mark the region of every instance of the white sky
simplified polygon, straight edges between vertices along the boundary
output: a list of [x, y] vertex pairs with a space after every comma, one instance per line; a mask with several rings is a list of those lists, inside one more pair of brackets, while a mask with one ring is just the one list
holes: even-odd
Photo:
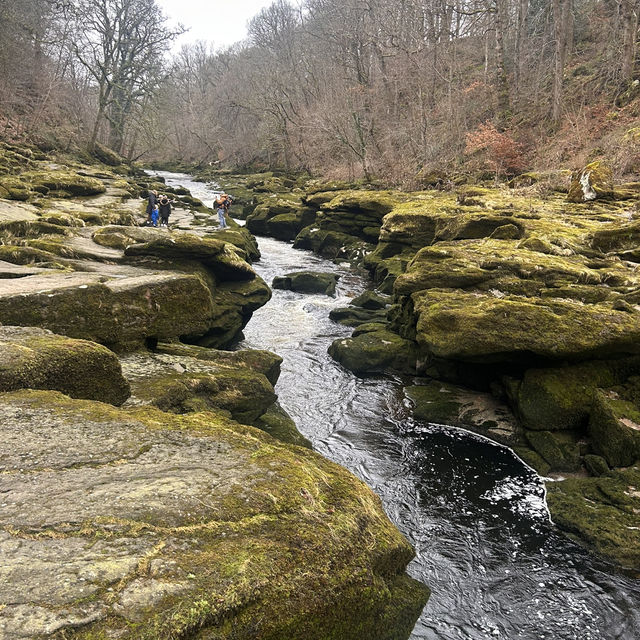
[[213, 43], [216, 49], [225, 47], [245, 38], [247, 34], [246, 25], [249, 19], [259, 12], [262, 8], [270, 5], [273, 0], [156, 0], [171, 24], [176, 26], [179, 22], [190, 30], [178, 39], [177, 47], [200, 40]]

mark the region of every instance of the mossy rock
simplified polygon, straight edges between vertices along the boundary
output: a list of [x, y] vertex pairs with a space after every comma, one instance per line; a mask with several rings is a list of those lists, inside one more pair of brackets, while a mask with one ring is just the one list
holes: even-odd
[[375, 310], [356, 307], [345, 307], [330, 310], [329, 318], [333, 321], [346, 326], [357, 327], [364, 324], [373, 323], [387, 323], [387, 315], [386, 310], [382, 309]]
[[594, 161], [572, 175], [571, 182], [567, 198], [571, 202], [588, 202], [598, 198], [603, 199], [614, 197], [613, 173], [610, 167], [605, 163], [601, 161]]
[[12, 391], [24, 388], [59, 391], [74, 398], [97, 400], [120, 406], [129, 396], [129, 385], [122, 374], [120, 363], [114, 353], [102, 346], [91, 342], [63, 337], [41, 328], [0, 326], [0, 392]]
[[[501, 297], [443, 289], [432, 289], [411, 295], [411, 308], [405, 316], [415, 318], [416, 341], [425, 352], [441, 358], [465, 361], [502, 362], [523, 362], [532, 356], [550, 361], [581, 360], [639, 353], [640, 327], [635, 314], [616, 310], [605, 304], [586, 305], [566, 300], [542, 300], [512, 296]], [[402, 331], [410, 331], [411, 327], [402, 326]]]
[[117, 153], [109, 148], [97, 142], [94, 145], [92, 152], [95, 157], [101, 162], [110, 166], [116, 167], [126, 163], [125, 159]]
[[592, 406], [588, 430], [595, 450], [604, 457], [611, 467], [623, 467], [631, 465], [640, 460], [640, 409], [634, 404], [620, 398], [615, 392], [599, 390], [595, 393]]
[[366, 291], [352, 300], [351, 305], [365, 309], [374, 310], [384, 310], [391, 302], [390, 296], [383, 295], [367, 289]]
[[352, 372], [358, 374], [382, 373], [387, 372], [415, 373], [416, 367], [416, 351], [414, 342], [402, 338], [397, 334], [388, 330], [379, 330], [359, 334], [355, 337], [344, 339], [338, 339], [331, 344], [328, 351], [330, 356]]
[[553, 521], [562, 529], [569, 532], [595, 550], [620, 565], [640, 571], [640, 530], [638, 526], [638, 513], [640, 509], [640, 469], [636, 466], [625, 470], [616, 470], [600, 477], [578, 478], [569, 478], [559, 482], [550, 482], [546, 483], [547, 493], [547, 501]]
[[148, 242], [127, 246], [124, 255], [132, 257], [144, 257], [149, 256], [166, 260], [170, 265], [173, 260], [191, 260], [199, 262], [213, 271], [217, 278], [224, 281], [230, 280], [235, 281], [252, 280], [257, 276], [251, 267], [237, 252], [237, 248], [218, 240], [210, 238], [205, 238], [189, 233], [173, 233], [169, 236], [163, 235]]
[[21, 326], [39, 326], [66, 336], [90, 340], [117, 349], [139, 346], [149, 339], [159, 340], [188, 336], [200, 337], [208, 332], [214, 323], [214, 310], [210, 291], [196, 275], [167, 272], [158, 273], [151, 272], [113, 279], [102, 278], [99, 273], [67, 273], [53, 272], [49, 275], [39, 275], [6, 282], [0, 293], [0, 323]]
[[278, 402], [275, 402], [254, 422], [254, 426], [266, 432], [276, 439], [286, 443], [304, 447], [311, 449], [313, 444], [299, 432], [294, 421]]
[[[116, 636], [125, 640], [152, 640], [210, 635], [225, 640], [250, 636], [296, 640], [363, 640], [398, 640], [408, 637], [427, 599], [429, 590], [404, 574], [413, 550], [385, 515], [380, 502], [370, 489], [346, 470], [307, 449], [281, 443], [260, 430], [238, 424], [215, 412], [174, 416], [149, 407], [121, 410], [96, 402], [72, 400], [54, 392], [24, 391], [0, 396], [0, 434], [10, 453], [2, 462], [11, 472], [3, 482], [13, 499], [1, 506], [7, 544], [3, 565], [12, 575], [0, 621], [6, 634], [19, 635], [28, 616], [30, 636], [54, 638], [64, 633], [86, 640]], [[66, 576], [64, 581], [48, 580], [52, 573]], [[20, 568], [29, 565], [28, 576]]]
[[272, 285], [273, 289], [280, 289], [289, 290], [301, 293], [318, 293], [333, 296], [335, 293], [336, 286], [339, 276], [334, 273], [303, 271], [290, 273], [283, 276], [278, 276], [274, 278]]
[[171, 343], [160, 343], [154, 348], [156, 353], [178, 356], [183, 356], [211, 362], [229, 367], [242, 367], [261, 374], [267, 378], [273, 387], [277, 384], [281, 371], [282, 357], [272, 352], [261, 350], [246, 349], [235, 351], [226, 351], [207, 348], [194, 345], [188, 345], [177, 342]]
[[525, 433], [526, 438], [531, 447], [548, 463], [550, 471], [564, 471], [575, 472], [580, 470], [582, 463], [580, 453], [580, 447], [576, 433], [565, 431], [560, 432], [542, 431], [526, 431]]
[[609, 388], [621, 383], [629, 377], [640, 372], [640, 358], [625, 358], [618, 360], [589, 362], [572, 366], [542, 369], [531, 369], [526, 371], [514, 401], [519, 417], [527, 429], [556, 431], [560, 430], [585, 429], [588, 422], [595, 393], [598, 387]]
[[588, 472], [593, 476], [600, 476], [608, 474], [610, 470], [608, 463], [603, 457], [592, 454], [588, 454], [584, 456], [584, 465]]
[[354, 213], [359, 212], [372, 213], [379, 222], [387, 213], [392, 211], [395, 205], [400, 201], [406, 200], [408, 196], [399, 192], [385, 191], [375, 191], [349, 190], [338, 193], [332, 200], [322, 205], [322, 211], [342, 211]]
[[277, 400], [272, 385], [263, 374], [242, 366], [236, 367], [210, 360], [164, 354], [145, 354], [141, 353], [122, 357], [124, 375], [130, 380], [132, 396], [128, 404], [151, 404], [164, 411], [180, 414], [199, 411], [218, 410], [227, 411], [234, 420], [246, 424], [253, 424]]
[[471, 390], [436, 380], [429, 380], [425, 382], [405, 387], [405, 393], [412, 402], [413, 415], [417, 420], [465, 428], [486, 436], [494, 440], [510, 446], [522, 443], [515, 418], [507, 407], [489, 394]]
[[58, 171], [53, 170], [51, 171], [32, 171], [21, 174], [21, 178], [34, 188], [44, 187], [51, 192], [56, 192], [58, 196], [63, 197], [88, 196], [101, 194], [106, 191], [106, 187], [103, 181], [95, 178], [64, 170]]

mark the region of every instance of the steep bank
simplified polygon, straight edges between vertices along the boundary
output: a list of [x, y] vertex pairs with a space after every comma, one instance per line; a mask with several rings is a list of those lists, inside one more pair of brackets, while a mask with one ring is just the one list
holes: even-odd
[[[3, 331], [3, 358], [1, 406], [5, 442], [11, 442], [2, 461], [11, 496], [3, 505], [5, 576], [0, 625], [6, 637], [206, 637], [208, 633], [230, 638], [258, 633], [265, 637], [406, 638], [427, 599], [427, 589], [403, 573], [413, 550], [386, 518], [375, 495], [346, 471], [306, 449], [270, 437], [265, 430], [288, 442], [307, 444], [277, 402], [273, 387], [278, 378], [280, 358], [264, 352], [246, 351], [232, 354], [213, 350], [237, 341], [253, 312], [268, 300], [271, 291], [245, 260], [259, 255], [251, 234], [237, 226], [220, 233], [210, 223], [210, 211], [187, 193], [179, 194], [171, 231], [134, 226], [144, 219], [144, 202], [136, 198], [151, 188], [175, 192], [147, 177], [118, 175], [105, 167], [63, 166], [49, 158], [34, 158], [25, 153], [11, 168], [11, 184], [20, 200], [0, 199], [1, 268], [0, 323], [27, 326]], [[86, 384], [87, 361], [114, 391], [107, 397], [101, 385]], [[94, 194], [76, 198], [74, 184], [90, 180]], [[32, 171], [47, 171], [47, 186], [33, 181]], [[68, 337], [28, 333], [39, 326]], [[38, 391], [16, 390], [36, 386], [28, 371], [38, 370]], [[120, 355], [122, 369], [112, 353], [94, 343], [106, 345]], [[96, 401], [103, 400], [126, 406], [122, 410]]]
[[[344, 365], [361, 373], [390, 370], [427, 375], [431, 381], [408, 390], [422, 419], [469, 427], [512, 447], [544, 475], [576, 477], [568, 482], [548, 481], [549, 505], [556, 522], [625, 566], [639, 568], [640, 537], [633, 523], [638, 511], [636, 395], [638, 318], [635, 296], [638, 287], [635, 258], [638, 192], [635, 185], [613, 187], [605, 183], [601, 196], [586, 202], [568, 202], [566, 193], [547, 191], [530, 178], [533, 185], [508, 188], [464, 187], [455, 192], [432, 191], [416, 193], [334, 190], [341, 185], [313, 186], [284, 195], [258, 196], [247, 226], [255, 214], [263, 232], [279, 237], [268, 224], [282, 216], [315, 215], [314, 222], [299, 231], [293, 244], [330, 257], [363, 258], [381, 292], [394, 295], [387, 313], [352, 306], [348, 322], [359, 325], [351, 339], [337, 341], [331, 351]], [[285, 203], [299, 213], [281, 213]]]

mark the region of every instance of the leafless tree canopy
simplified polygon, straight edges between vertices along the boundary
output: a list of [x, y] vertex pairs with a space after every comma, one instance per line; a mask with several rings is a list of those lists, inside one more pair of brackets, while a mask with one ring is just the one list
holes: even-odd
[[375, 178], [400, 183], [410, 181], [421, 172], [455, 164], [467, 145], [469, 133], [491, 124], [499, 136], [514, 136], [521, 148], [581, 117], [594, 104], [620, 105], [632, 98], [639, 74], [637, 48], [640, 0], [305, 0], [300, 4], [278, 0], [251, 19], [248, 40], [221, 52], [196, 43], [170, 58], [171, 41], [175, 36], [153, 0], [0, 0], [0, 126], [5, 137], [27, 135], [45, 137], [62, 126], [90, 145], [100, 141], [129, 156], [204, 162], [221, 160], [238, 165], [280, 166], [337, 176]]

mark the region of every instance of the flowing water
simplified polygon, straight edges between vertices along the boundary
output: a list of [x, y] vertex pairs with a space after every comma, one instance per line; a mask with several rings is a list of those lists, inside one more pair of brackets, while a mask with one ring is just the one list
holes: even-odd
[[[263, 258], [253, 267], [269, 284], [275, 275], [303, 269], [329, 271], [341, 274], [336, 298], [274, 290], [273, 299], [255, 314], [245, 330], [246, 339], [240, 347], [272, 350], [285, 358], [276, 391], [282, 404], [317, 451], [345, 467], [364, 480], [379, 495], [390, 518], [412, 543], [417, 553], [407, 572], [430, 586], [433, 593], [412, 634], [411, 640], [640, 640], [640, 582], [623, 575], [559, 533], [549, 521], [541, 479], [508, 450], [462, 430], [414, 421], [402, 390], [402, 380], [385, 377], [358, 378], [330, 359], [326, 351], [332, 340], [349, 335], [351, 330], [329, 321], [329, 310], [345, 305], [367, 285], [365, 280], [348, 269], [270, 238], [258, 238]], [[210, 206], [214, 197], [211, 189], [180, 174], [163, 174], [169, 184], [181, 184]]]

